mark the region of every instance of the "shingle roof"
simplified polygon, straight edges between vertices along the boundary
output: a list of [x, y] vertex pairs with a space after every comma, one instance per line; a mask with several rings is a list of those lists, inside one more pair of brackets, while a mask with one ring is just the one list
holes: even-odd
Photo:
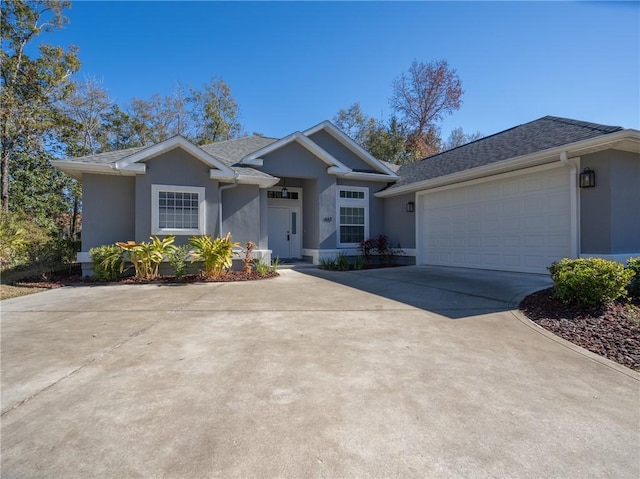
[[252, 136], [218, 142], [204, 145], [200, 145], [200, 148], [229, 166], [240, 175], [267, 178], [271, 178], [272, 176], [250, 167], [239, 165], [239, 161], [247, 155], [264, 147], [278, 140], [276, 139], [252, 135]]
[[246, 156], [278, 140], [277, 139], [254, 135], [252, 136], [217, 142], [200, 146], [200, 148], [230, 166], [234, 165]]
[[546, 116], [541, 118], [472, 142], [427, 158], [415, 163], [404, 165], [397, 171], [400, 178], [390, 189], [417, 182], [431, 179], [537, 152], [567, 144], [615, 132], [623, 129], [622, 127], [604, 125], [550, 116]]
[[134, 154], [148, 147], [136, 147], [125, 149], [85, 156], [72, 158], [68, 158], [67, 161], [72, 161], [81, 163], [96, 164], [112, 164], [126, 157]]
[[[231, 168], [241, 175], [257, 177], [269, 178], [272, 176], [258, 170], [248, 167], [242, 166], [237, 164], [244, 156], [265, 146], [278, 140], [275, 139], [257, 136], [253, 136], [230, 140], [199, 146], [200, 148]], [[120, 160], [147, 148], [148, 147], [135, 147], [126, 149], [74, 158], [69, 158], [68, 161], [91, 164], [113, 164]]]

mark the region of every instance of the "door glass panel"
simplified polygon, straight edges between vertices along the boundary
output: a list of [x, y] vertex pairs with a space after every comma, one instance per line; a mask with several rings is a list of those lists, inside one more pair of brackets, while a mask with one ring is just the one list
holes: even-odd
[[296, 212], [292, 212], [291, 215], [291, 234], [297, 234], [297, 214]]

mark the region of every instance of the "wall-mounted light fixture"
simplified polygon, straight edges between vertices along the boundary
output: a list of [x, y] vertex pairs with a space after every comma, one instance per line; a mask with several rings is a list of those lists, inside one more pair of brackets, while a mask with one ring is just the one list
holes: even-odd
[[288, 198], [288, 194], [289, 194], [288, 190], [286, 187], [286, 179], [283, 178], [283, 187], [281, 191], [281, 197], [284, 198]]
[[406, 205], [406, 212], [411, 213], [413, 213], [415, 210], [415, 204], [413, 201], [409, 201]]
[[595, 172], [587, 167], [583, 171], [579, 176], [579, 184], [580, 188], [584, 188], [595, 187]]

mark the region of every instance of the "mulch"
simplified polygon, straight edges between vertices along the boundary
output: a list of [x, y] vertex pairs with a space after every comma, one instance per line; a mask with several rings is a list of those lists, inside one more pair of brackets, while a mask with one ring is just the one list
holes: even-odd
[[206, 282], [230, 282], [262, 280], [276, 277], [280, 275], [276, 271], [272, 271], [261, 275], [254, 270], [250, 273], [242, 271], [230, 271], [223, 275], [215, 277], [208, 277], [202, 274], [190, 274], [179, 277], [168, 275], [163, 275], [156, 278], [148, 280], [132, 277], [128, 277], [116, 282], [105, 282], [97, 281], [89, 277], [60, 275], [45, 276], [17, 281], [14, 284], [15, 286], [45, 288], [50, 289], [66, 286], [89, 286], [123, 284], [178, 284]]
[[577, 345], [632, 369], [640, 372], [640, 301], [630, 302], [618, 301], [606, 308], [586, 310], [566, 304], [556, 299], [553, 295], [553, 287], [529, 295], [520, 303], [520, 309], [528, 318], [549, 331]]

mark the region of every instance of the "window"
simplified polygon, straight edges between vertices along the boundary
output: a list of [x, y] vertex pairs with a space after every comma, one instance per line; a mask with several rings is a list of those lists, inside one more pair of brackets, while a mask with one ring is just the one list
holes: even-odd
[[297, 200], [299, 199], [299, 195], [298, 192], [293, 191], [289, 191], [287, 197], [283, 197], [282, 195], [282, 191], [280, 190], [268, 190], [267, 193], [267, 197], [271, 199]]
[[350, 187], [338, 187], [338, 196], [337, 203], [339, 224], [338, 241], [338, 246], [353, 246], [365, 240], [368, 235], [368, 191], [366, 188]]
[[204, 220], [205, 200], [205, 189], [201, 187], [188, 187], [160, 185], [152, 185], [152, 234], [195, 235], [204, 234], [205, 230]]
[[365, 192], [363, 191], [343, 190], [340, 190], [339, 193], [340, 198], [359, 199], [364, 199], [365, 197]]

